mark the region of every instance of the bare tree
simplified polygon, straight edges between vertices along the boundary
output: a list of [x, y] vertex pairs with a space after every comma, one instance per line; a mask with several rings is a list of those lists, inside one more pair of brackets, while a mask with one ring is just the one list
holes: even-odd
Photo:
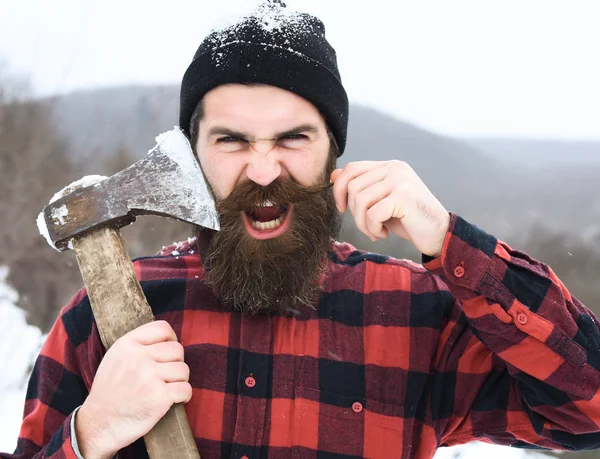
[[73, 180], [76, 176], [66, 151], [66, 142], [57, 134], [52, 118], [52, 102], [31, 99], [26, 82], [21, 79], [12, 77], [5, 72], [0, 78], [0, 210], [4, 227], [0, 236], [0, 265], [7, 265], [10, 269], [10, 280], [20, 293], [20, 304], [29, 314], [30, 322], [46, 330], [53, 321], [64, 298], [58, 292], [68, 290], [75, 291], [79, 276], [69, 255], [61, 256], [51, 249], [39, 234], [35, 222], [37, 215], [55, 191]]

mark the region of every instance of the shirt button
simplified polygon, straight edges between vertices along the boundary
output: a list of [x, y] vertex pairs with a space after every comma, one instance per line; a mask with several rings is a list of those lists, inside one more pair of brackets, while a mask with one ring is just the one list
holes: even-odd
[[528, 321], [528, 319], [527, 315], [523, 313], [519, 313], [517, 316], [517, 320], [521, 325], [525, 325]]
[[363, 410], [363, 406], [362, 403], [358, 402], [354, 402], [356, 403], [353, 403], [352, 408], [354, 412], [359, 413]]
[[465, 273], [464, 264], [464, 262], [461, 262], [460, 265], [456, 266], [454, 270], [454, 275], [459, 278], [463, 277]]
[[256, 379], [251, 376], [250, 376], [245, 379], [245, 383], [247, 387], [252, 388], [256, 385]]

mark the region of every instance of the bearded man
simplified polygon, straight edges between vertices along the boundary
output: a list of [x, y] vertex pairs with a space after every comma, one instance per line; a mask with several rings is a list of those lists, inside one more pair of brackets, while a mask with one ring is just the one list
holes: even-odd
[[[122, 337], [107, 352], [102, 346], [85, 292], [81, 291], [61, 313], [39, 356], [30, 383], [19, 442], [14, 455], [0, 454], [2, 458], [147, 457], [141, 439], [175, 403], [184, 403], [201, 458], [431, 458], [439, 447], [479, 440], [525, 448], [590, 449], [600, 446], [600, 336], [598, 319], [570, 293], [548, 266], [527, 256], [445, 209], [408, 165], [399, 161], [363, 161], [336, 170], [336, 161], [346, 148], [348, 102], [337, 67], [335, 52], [326, 40], [323, 24], [315, 17], [289, 11], [282, 5], [268, 3], [230, 27], [214, 31], [202, 42], [182, 81], [180, 125], [187, 133], [216, 200], [222, 223], [219, 233], [198, 229], [196, 240], [178, 249], [178, 257], [165, 253], [135, 262], [141, 282], [157, 320]], [[336, 240], [341, 213], [349, 210], [361, 232], [375, 241], [392, 233], [411, 241], [423, 255], [423, 265], [357, 250]]]

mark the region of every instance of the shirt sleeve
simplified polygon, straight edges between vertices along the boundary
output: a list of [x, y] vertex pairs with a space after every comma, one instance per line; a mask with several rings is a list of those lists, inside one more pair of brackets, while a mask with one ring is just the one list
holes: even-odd
[[24, 414], [16, 449], [12, 454], [0, 453], [2, 459], [48, 458], [55, 459], [81, 459], [73, 447], [76, 442], [72, 435], [73, 412], [85, 401], [93, 379], [92, 374], [102, 357], [103, 349], [96, 333], [92, 333], [94, 326], [88, 299], [81, 291], [62, 311], [50, 332], [35, 363], [28, 385], [24, 409]]
[[[572, 295], [548, 266], [518, 251], [456, 215], [451, 213], [451, 224], [445, 239], [441, 256], [435, 259], [423, 257], [424, 266], [438, 277], [449, 291], [449, 319], [442, 330], [436, 365], [439, 393], [450, 387], [454, 388], [451, 413], [440, 430], [441, 445], [452, 445], [481, 440], [519, 447], [578, 450], [600, 448], [600, 323], [593, 313]], [[432, 400], [448, 398], [448, 394], [434, 394]]]

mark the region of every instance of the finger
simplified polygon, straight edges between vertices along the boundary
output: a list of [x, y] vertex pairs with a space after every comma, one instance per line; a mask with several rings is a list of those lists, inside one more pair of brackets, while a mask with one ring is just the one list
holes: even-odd
[[171, 397], [172, 403], [188, 403], [192, 396], [192, 389], [191, 385], [187, 382], [173, 382], [167, 384], [167, 389]]
[[188, 365], [183, 362], [169, 362], [167, 363], [163, 363], [157, 364], [157, 372], [159, 377], [164, 381], [168, 383], [177, 382], [185, 382], [189, 381], [190, 370]]
[[387, 238], [389, 233], [388, 229], [385, 225], [385, 221], [380, 221], [376, 219], [375, 220], [368, 217], [369, 214], [368, 210], [365, 214], [365, 224], [368, 232], [373, 235], [377, 238]]
[[128, 336], [140, 344], [148, 345], [166, 341], [177, 341], [177, 336], [168, 322], [160, 320], [145, 324], [128, 333]]
[[153, 361], [159, 363], [184, 361], [184, 347], [178, 341], [167, 341], [153, 344], [148, 346], [148, 352]]
[[340, 212], [344, 212], [347, 208], [348, 186], [349, 182], [358, 176], [370, 170], [384, 166], [386, 162], [376, 161], [361, 161], [357, 162], [349, 163], [335, 178], [333, 189], [334, 198]]
[[396, 215], [400, 219], [404, 217], [404, 212], [400, 207], [396, 199], [391, 194], [384, 199], [378, 202], [368, 209], [366, 213], [368, 231], [379, 234], [383, 231], [387, 232], [387, 228], [383, 227], [386, 222]]
[[356, 208], [356, 200], [362, 191], [375, 184], [384, 180], [387, 176], [387, 171], [383, 168], [377, 168], [368, 171], [358, 176], [349, 182], [348, 187], [347, 207], [351, 210]]
[[[368, 210], [391, 194], [393, 188], [389, 181], [380, 181], [362, 190], [352, 201], [352, 206], [351, 211], [354, 217], [357, 227], [361, 231], [374, 241], [379, 237], [387, 237], [386, 232], [379, 227], [367, 224], [369, 221], [367, 215]], [[371, 230], [376, 228], [376, 232]]]

